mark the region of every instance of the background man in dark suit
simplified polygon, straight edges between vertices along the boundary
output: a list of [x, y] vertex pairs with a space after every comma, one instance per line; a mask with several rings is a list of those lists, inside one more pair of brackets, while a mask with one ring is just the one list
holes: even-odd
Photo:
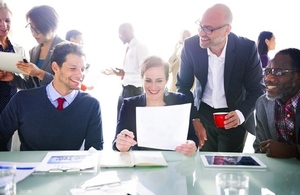
[[[231, 33], [232, 14], [230, 8], [223, 4], [216, 4], [206, 10], [201, 19], [197, 21], [199, 28], [199, 34], [190, 38], [186, 39], [182, 53], [181, 62], [177, 85], [178, 91], [186, 94], [189, 99], [195, 106], [193, 109], [193, 124], [200, 141], [199, 145], [202, 151], [213, 151], [242, 152], [248, 131], [254, 135], [255, 129], [255, 125], [253, 113], [256, 101], [264, 92], [263, 80], [261, 64], [259, 59], [255, 42]], [[213, 112], [224, 111], [229, 112], [224, 123], [226, 127], [219, 129], [214, 125], [213, 116]], [[196, 87], [194, 91], [194, 97], [190, 90], [194, 82], [194, 75], [196, 78]]]

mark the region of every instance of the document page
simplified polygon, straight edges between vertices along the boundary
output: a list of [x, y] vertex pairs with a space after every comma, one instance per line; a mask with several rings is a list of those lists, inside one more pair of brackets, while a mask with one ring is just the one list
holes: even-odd
[[102, 152], [100, 163], [102, 168], [103, 167], [133, 167], [134, 165], [133, 156], [132, 158], [131, 152], [122, 152], [112, 151]]
[[25, 73], [18, 69], [16, 65], [18, 61], [22, 61], [23, 60], [23, 56], [21, 54], [6, 52], [0, 52], [0, 70], [16, 73]]
[[15, 165], [16, 167], [16, 171], [15, 182], [18, 183], [18, 182], [23, 180], [29, 176], [35, 171], [35, 167], [36, 167], [41, 163], [39, 162], [5, 162], [1, 161], [0, 164], [3, 163], [10, 163]]
[[160, 151], [136, 151], [122, 152], [112, 151], [102, 152], [100, 163], [101, 167], [124, 167], [145, 166], [168, 166], [168, 165], [164, 157]]
[[168, 165], [164, 157], [161, 152], [157, 151], [132, 151], [134, 159], [135, 165], [138, 166], [168, 166]]
[[138, 146], [142, 147], [146, 147], [158, 149], [171, 150], [175, 150], [176, 147], [182, 144], [186, 143], [189, 125], [190, 116], [191, 102], [186, 104], [157, 107], [136, 107], [136, 113], [137, 121], [136, 119], [137, 134], [137, 138]]
[[96, 149], [92, 148], [88, 150], [90, 151], [62, 151], [48, 152], [38, 167], [36, 167], [35, 172], [77, 172], [81, 171], [90, 172], [96, 172], [97, 170], [98, 161], [99, 155], [95, 150]]

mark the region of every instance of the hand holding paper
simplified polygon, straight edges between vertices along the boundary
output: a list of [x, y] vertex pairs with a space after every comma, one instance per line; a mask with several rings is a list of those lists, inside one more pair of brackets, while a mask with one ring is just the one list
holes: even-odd
[[6, 52], [0, 52], [0, 70], [8, 72], [19, 73], [23, 74], [24, 72], [17, 67], [16, 65], [18, 62], [19, 61], [23, 61], [23, 56], [21, 54]]
[[14, 76], [14, 74], [10, 72], [2, 71], [0, 71], [0, 81], [2, 81], [9, 82], [13, 80]]
[[18, 69], [19, 69], [23, 72], [28, 75], [37, 77], [42, 80], [43, 78], [40, 76], [42, 75], [44, 71], [39, 68], [34, 64], [32, 63], [27, 63], [22, 60], [23, 61], [18, 61], [16, 65]]

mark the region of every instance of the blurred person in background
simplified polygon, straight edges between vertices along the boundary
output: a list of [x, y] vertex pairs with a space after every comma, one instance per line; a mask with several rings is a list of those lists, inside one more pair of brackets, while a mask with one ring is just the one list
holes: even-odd
[[[73, 30], [69, 30], [66, 34], [65, 40], [66, 38], [66, 40], [80, 45], [84, 45], [83, 34], [81, 31], [75, 29], [71, 29]], [[87, 86], [84, 84], [81, 85], [81, 90], [85, 91], [87, 90], [91, 90], [95, 87], [91, 86]], [[87, 72], [88, 72], [90, 65], [88, 62], [86, 65], [86, 68]]]
[[53, 7], [46, 5], [39, 5], [41, 6], [36, 6], [29, 10], [26, 15], [27, 23], [26, 28], [29, 28], [33, 37], [37, 40], [38, 45], [34, 47], [30, 50], [30, 62], [19, 61], [16, 66], [21, 70], [26, 73], [24, 77], [11, 73], [7, 72], [2, 75], [1, 81], [5, 81], [10, 82], [11, 85], [23, 89], [35, 88], [40, 86], [49, 84], [53, 79], [53, 71], [51, 68], [51, 64], [50, 60], [51, 52], [55, 46], [59, 43], [64, 41], [63, 39], [57, 36], [56, 32], [58, 27], [59, 21], [59, 17], [57, 13]]
[[179, 39], [175, 46], [174, 50], [172, 54], [169, 58], [170, 72], [170, 77], [168, 83], [168, 90], [172, 92], [176, 92], [177, 91], [176, 86], [177, 79], [177, 75], [179, 68], [181, 56], [181, 51], [183, 47], [184, 41], [185, 39], [190, 37], [191, 36], [191, 32], [188, 30], [183, 30], [180, 34], [180, 35]]
[[275, 48], [276, 43], [275, 41], [275, 37], [273, 33], [269, 31], [263, 31], [259, 34], [257, 42], [258, 51], [262, 65], [262, 68], [264, 68], [266, 67], [268, 63], [270, 58], [269, 59], [268, 53], [270, 50], [274, 50]]
[[127, 48], [125, 52], [125, 56], [123, 62], [123, 68], [117, 68], [107, 69], [101, 72], [107, 75], [115, 75], [120, 77], [122, 81], [122, 90], [118, 100], [117, 113], [117, 119], [119, 116], [119, 112], [124, 99], [125, 98], [140, 95], [143, 93], [142, 82], [140, 75], [141, 67], [141, 63], [149, 54], [148, 48], [135, 37], [134, 32], [133, 26], [129, 23], [124, 23], [119, 26], [118, 34], [119, 32], [119, 37], [123, 43], [123, 44], [127, 44]]

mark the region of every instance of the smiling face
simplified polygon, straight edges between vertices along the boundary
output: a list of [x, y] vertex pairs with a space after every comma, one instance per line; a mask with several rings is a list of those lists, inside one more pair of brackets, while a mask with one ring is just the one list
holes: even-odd
[[[219, 50], [223, 49], [224, 46], [226, 42], [226, 38], [229, 33], [230, 33], [231, 27], [230, 22], [231, 24], [231, 12], [228, 7], [221, 5], [216, 5], [207, 10], [200, 21], [201, 28], [199, 25], [198, 32], [200, 44], [200, 47], [205, 48], [210, 48], [212, 52], [216, 54]], [[210, 32], [212, 33], [207, 33], [204, 29], [210, 30], [214, 30]]]
[[0, 8], [0, 37], [6, 37], [8, 34], [10, 30], [11, 22], [11, 14], [8, 9], [4, 8]]
[[81, 57], [77, 55], [71, 53], [66, 56], [66, 60], [62, 65], [62, 67], [59, 67], [57, 63], [55, 62], [52, 63], [52, 67], [55, 74], [53, 84], [55, 88], [61, 95], [65, 95], [69, 94], [72, 90], [79, 90], [80, 88], [85, 75], [85, 61], [84, 57]]
[[146, 95], [147, 101], [155, 102], [159, 102], [158, 103], [163, 101], [164, 93], [167, 81], [166, 75], [165, 74], [165, 70], [163, 66], [159, 66], [157, 67], [151, 67], [145, 71], [143, 78], [143, 85]]
[[[298, 72], [288, 72], [284, 73], [280, 76], [275, 76], [271, 74], [266, 75], [264, 79], [265, 80], [266, 88], [266, 95], [269, 100], [273, 100], [280, 99], [284, 102], [285, 102], [295, 95], [299, 90], [300, 88], [300, 73]], [[283, 70], [288, 69], [288, 70], [292, 69], [296, 69], [291, 65], [292, 61], [289, 55], [280, 54], [276, 54], [275, 57], [267, 67], [268, 68], [279, 68]]]

